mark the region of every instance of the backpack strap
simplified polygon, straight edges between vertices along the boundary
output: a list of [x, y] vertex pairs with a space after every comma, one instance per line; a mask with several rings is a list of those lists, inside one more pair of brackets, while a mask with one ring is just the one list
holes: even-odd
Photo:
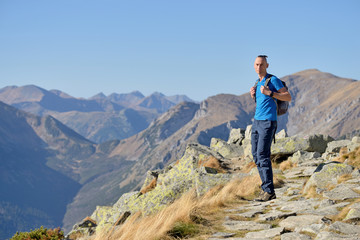
[[273, 76], [274, 75], [268, 74], [268, 77], [266, 78], [264, 86], [267, 87], [268, 85], [268, 84]]
[[257, 80], [254, 85], [255, 91], [255, 93], [254, 100], [256, 104], [256, 89], [258, 82], [259, 84], [260, 79], [257, 79]]

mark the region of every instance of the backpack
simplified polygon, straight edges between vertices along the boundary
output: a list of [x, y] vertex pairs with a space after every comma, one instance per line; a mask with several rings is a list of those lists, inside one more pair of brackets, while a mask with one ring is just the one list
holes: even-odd
[[[273, 98], [274, 102], [275, 101], [277, 108], [277, 115], [279, 116], [283, 115], [287, 112], [289, 104], [289, 102], [285, 101], [283, 101]], [[269, 74], [268, 73], [269, 77], [265, 80], [265, 82], [264, 86], [267, 87], [270, 80], [273, 75]], [[285, 88], [288, 90], [288, 87], [287, 87], [285, 82], [281, 80], [280, 80]], [[255, 84], [254, 86], [255, 88], [260, 80], [258, 79]], [[256, 102], [256, 98], [255, 96], [255, 100]]]

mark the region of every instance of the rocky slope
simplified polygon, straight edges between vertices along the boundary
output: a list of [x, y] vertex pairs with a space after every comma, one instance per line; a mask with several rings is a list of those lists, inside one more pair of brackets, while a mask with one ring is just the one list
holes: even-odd
[[[267, 202], [250, 202], [240, 205], [234, 209], [227, 210], [228, 215], [216, 229], [223, 229], [195, 239], [283, 239], [360, 239], [360, 226], [351, 224], [357, 223], [360, 217], [360, 207], [358, 203], [360, 196], [360, 151], [360, 137], [355, 137], [351, 140], [334, 141], [331, 137], [320, 135], [313, 135], [309, 137], [288, 137], [277, 135], [279, 142], [272, 146], [272, 155], [274, 163], [280, 164], [280, 169], [275, 168], [274, 172], [277, 177], [283, 179], [283, 184], [276, 188], [277, 199]], [[259, 175], [255, 167], [248, 174], [242, 171], [251, 160], [251, 156], [246, 156], [249, 145], [249, 127], [245, 134], [245, 130], [233, 129], [228, 142], [218, 139], [212, 139], [210, 147], [194, 144], [189, 144], [184, 155], [178, 162], [162, 170], [149, 171], [141, 191], [126, 193], [112, 206], [97, 207], [91, 216], [75, 226], [72, 232], [68, 235], [68, 239], [77, 239], [77, 236], [86, 236], [109, 230], [116, 232], [130, 215], [140, 211], [146, 214], [155, 213], [169, 204], [191, 189], [195, 189], [198, 196], [202, 196], [213, 187], [219, 184], [225, 184], [236, 177], [240, 179], [253, 175]], [[282, 168], [280, 162], [287, 163], [296, 167]], [[90, 226], [83, 223], [90, 220]]]

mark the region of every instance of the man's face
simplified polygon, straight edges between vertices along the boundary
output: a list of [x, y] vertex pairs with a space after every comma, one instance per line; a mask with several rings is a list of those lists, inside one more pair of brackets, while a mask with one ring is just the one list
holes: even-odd
[[264, 75], [266, 72], [267, 67], [268, 69], [268, 64], [266, 60], [266, 58], [257, 57], [255, 60], [254, 65], [255, 71], [260, 75]]

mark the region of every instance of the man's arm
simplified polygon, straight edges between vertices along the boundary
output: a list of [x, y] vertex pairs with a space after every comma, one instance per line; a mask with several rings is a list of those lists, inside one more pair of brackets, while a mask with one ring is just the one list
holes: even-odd
[[[291, 95], [285, 87], [282, 88], [277, 91], [279, 92], [273, 92], [273, 97], [279, 100], [284, 101], [291, 101]], [[267, 87], [261, 86], [260, 91], [264, 94], [270, 96], [270, 95], [272, 91]]]

